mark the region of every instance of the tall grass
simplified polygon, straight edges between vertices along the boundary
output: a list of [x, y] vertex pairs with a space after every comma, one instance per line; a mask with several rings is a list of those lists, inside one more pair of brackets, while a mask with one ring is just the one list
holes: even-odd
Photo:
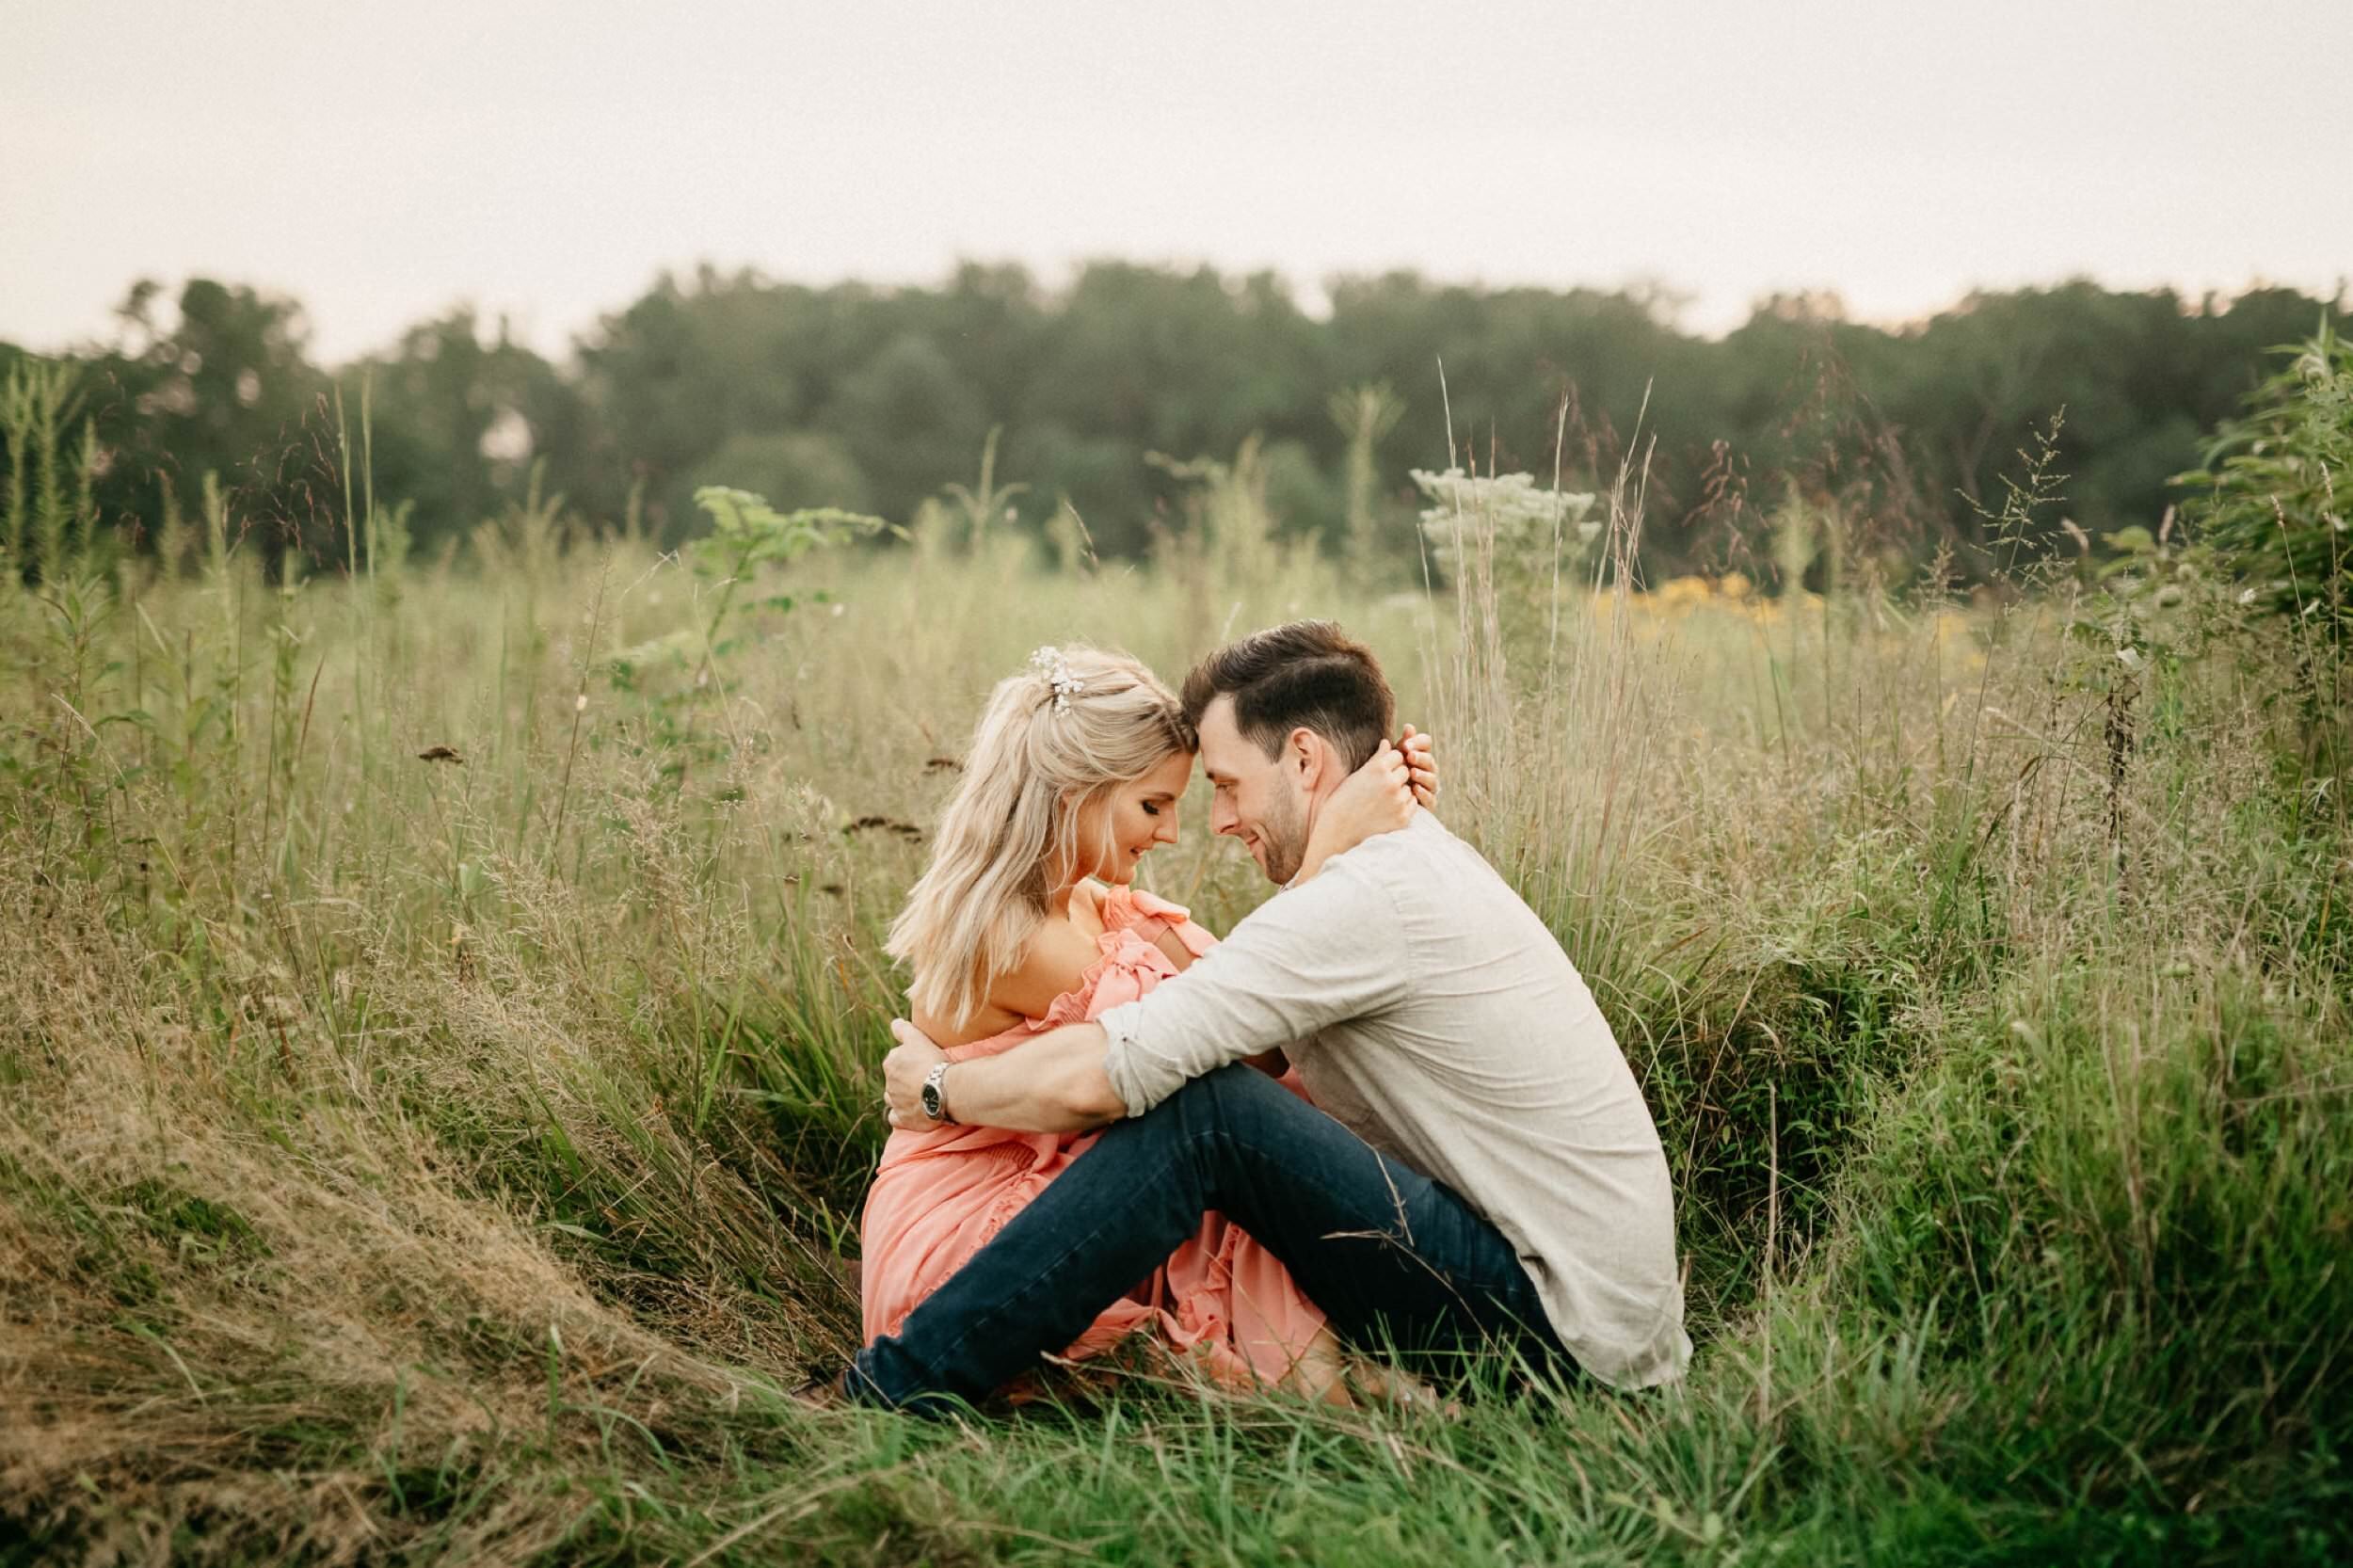
[[[822, 552], [724, 587], [536, 494], [452, 561], [413, 562], [359, 472], [354, 579], [272, 564], [209, 497], [198, 556], [27, 572], [0, 586], [0, 1560], [2327, 1560], [2345, 1549], [2353, 1222], [2344, 804], [2265, 694], [2285, 666], [2259, 639], [2148, 669], [2129, 745], [2113, 745], [2105, 649], [2064, 635], [2064, 585], [2001, 608], [1636, 583], [1640, 465], [1599, 488], [1595, 552], [1552, 570], [1512, 559], [1475, 484], [1454, 499], [1454, 588], [1385, 597], [1273, 534], [1249, 452], [1182, 472], [1195, 489], [1150, 569], [1113, 567], [935, 514], [913, 550]], [[1459, 1423], [1196, 1399], [1144, 1374], [1014, 1416], [939, 1426], [801, 1412], [776, 1392], [853, 1343], [856, 1211], [881, 1134], [874, 1069], [900, 985], [879, 951], [981, 695], [1039, 642], [1093, 637], [1175, 672], [1216, 638], [1303, 614], [1336, 614], [1390, 657], [1410, 715], [1439, 732], [1450, 822], [1488, 850], [1586, 968], [1656, 1109], [1676, 1174], [1699, 1356], [1687, 1388], [1632, 1400], [1487, 1376]], [[1264, 894], [1193, 804], [1153, 884], [1223, 927]]]

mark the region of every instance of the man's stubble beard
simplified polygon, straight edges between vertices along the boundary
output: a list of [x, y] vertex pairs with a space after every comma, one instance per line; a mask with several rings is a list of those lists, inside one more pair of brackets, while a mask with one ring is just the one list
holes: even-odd
[[1279, 886], [1289, 882], [1301, 868], [1309, 834], [1306, 813], [1297, 795], [1286, 790], [1277, 793], [1278, 806], [1271, 810], [1260, 825], [1259, 836], [1265, 850], [1264, 871], [1269, 879]]

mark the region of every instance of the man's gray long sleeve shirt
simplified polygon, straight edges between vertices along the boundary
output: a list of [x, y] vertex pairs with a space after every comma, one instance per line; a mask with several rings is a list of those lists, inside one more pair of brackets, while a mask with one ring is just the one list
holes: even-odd
[[1278, 1046], [1286, 1048], [1317, 1103], [1372, 1144], [1454, 1189], [1514, 1243], [1561, 1340], [1590, 1373], [1617, 1387], [1642, 1387], [1678, 1377], [1689, 1361], [1669, 1175], [1655, 1124], [1609, 1027], [1577, 970], [1546, 928], [1483, 858], [1424, 810], [1403, 830], [1370, 839], [1255, 911], [1213, 952], [1141, 1000], [1103, 1013], [1109, 1079], [1130, 1114], [1141, 1114], [1193, 1078]]

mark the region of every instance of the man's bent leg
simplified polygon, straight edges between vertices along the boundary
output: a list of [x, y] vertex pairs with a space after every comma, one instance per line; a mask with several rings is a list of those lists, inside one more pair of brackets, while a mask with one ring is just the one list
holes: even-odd
[[1534, 1291], [1510, 1243], [1455, 1192], [1369, 1146], [1338, 1123], [1250, 1069], [1236, 1065], [1194, 1081], [1144, 1116], [1115, 1124], [904, 1322], [902, 1332], [858, 1352], [849, 1380], [856, 1393], [890, 1404], [921, 1406], [943, 1395], [977, 1400], [1077, 1338], [1101, 1310], [1168, 1257], [1210, 1210], [1222, 1211], [1276, 1255], [1345, 1337], [1385, 1332], [1407, 1343], [1451, 1343], [1525, 1326], [1549, 1338]]

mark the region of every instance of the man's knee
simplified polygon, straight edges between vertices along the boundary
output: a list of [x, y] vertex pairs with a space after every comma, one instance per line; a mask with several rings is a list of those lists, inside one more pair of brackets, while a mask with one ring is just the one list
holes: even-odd
[[1105, 1135], [1131, 1139], [1198, 1142], [1206, 1135], [1240, 1133], [1262, 1126], [1266, 1117], [1309, 1108], [1266, 1074], [1236, 1063], [1190, 1080], [1143, 1115], [1118, 1123]]
[[1264, 1072], [1241, 1064], [1231, 1064], [1190, 1081], [1179, 1094], [1188, 1097], [1184, 1115], [1194, 1127], [1237, 1132], [1311, 1108]]

